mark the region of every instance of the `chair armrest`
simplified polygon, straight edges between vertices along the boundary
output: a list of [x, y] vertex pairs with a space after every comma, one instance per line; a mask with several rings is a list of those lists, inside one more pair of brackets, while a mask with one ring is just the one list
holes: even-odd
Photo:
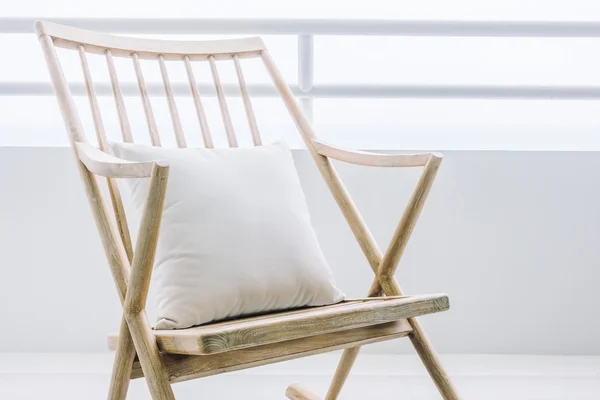
[[346, 149], [331, 145], [314, 138], [312, 141], [318, 154], [345, 162], [364, 166], [383, 167], [412, 167], [425, 166], [431, 158], [442, 158], [443, 154], [437, 153], [398, 154], [385, 154]]
[[151, 176], [153, 167], [158, 163], [154, 161], [144, 162], [139, 162], [124, 160], [110, 155], [88, 143], [84, 142], [75, 142], [74, 144], [78, 158], [85, 166], [92, 173], [100, 176], [116, 178], [142, 178]]

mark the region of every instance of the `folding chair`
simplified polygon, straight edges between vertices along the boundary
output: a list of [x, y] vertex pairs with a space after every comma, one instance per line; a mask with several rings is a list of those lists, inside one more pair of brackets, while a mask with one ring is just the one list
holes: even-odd
[[[325, 399], [332, 400], [337, 398], [362, 345], [408, 336], [444, 399], [458, 399], [458, 395], [415, 316], [447, 310], [449, 306], [448, 297], [443, 294], [404, 296], [394, 274], [443, 157], [435, 153], [405, 155], [372, 153], [344, 149], [319, 141], [283, 79], [260, 37], [214, 41], [168, 41], [122, 37], [82, 30], [47, 22], [37, 22], [35, 26], [45, 56], [60, 108], [123, 309], [119, 335], [109, 338], [109, 345], [116, 353], [109, 392], [109, 399], [126, 399], [130, 379], [145, 377], [153, 399], [174, 399], [171, 383], [278, 362], [340, 349], [344, 351]], [[209, 63], [229, 146], [236, 147], [237, 141], [215, 60], [227, 60], [234, 65], [254, 145], [261, 145], [261, 139], [239, 59], [257, 57], [261, 59], [296, 125], [309, 152], [320, 171], [368, 261], [375, 276], [368, 293], [369, 299], [357, 299], [330, 306], [303, 309], [219, 322], [180, 330], [153, 330], [146, 317], [145, 306], [150, 282], [169, 170], [168, 166], [158, 162], [134, 162], [122, 160], [105, 153], [107, 138], [87, 58], [88, 53], [103, 55], [106, 60], [123, 140], [132, 143], [133, 136], [113, 57], [128, 57], [133, 64], [152, 145], [160, 147], [161, 141], [139, 59], [154, 60], [159, 64], [177, 145], [187, 147], [165, 61], [176, 61], [184, 64], [205, 147], [213, 148], [213, 141], [192, 67], [192, 62]], [[329, 159], [372, 167], [425, 167], [386, 251], [382, 254]], [[95, 147], [88, 142], [73, 99], [54, 47], [78, 51], [99, 146]], [[135, 247], [133, 248], [123, 204], [116, 181], [120, 178], [150, 178], [150, 188]], [[318, 399], [315, 394], [298, 385], [291, 385], [285, 393], [291, 399]], [[106, 199], [98, 177], [105, 177], [112, 208]]]

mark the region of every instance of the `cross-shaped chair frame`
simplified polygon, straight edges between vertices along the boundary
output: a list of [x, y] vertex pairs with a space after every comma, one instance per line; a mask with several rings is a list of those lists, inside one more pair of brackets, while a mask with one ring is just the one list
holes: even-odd
[[[109, 393], [109, 399], [126, 399], [130, 379], [145, 377], [153, 399], [175, 399], [170, 383], [340, 349], [344, 351], [325, 400], [336, 400], [362, 345], [399, 337], [408, 336], [444, 399], [458, 399], [457, 393], [415, 316], [449, 309], [446, 295], [405, 296], [394, 275], [442, 160], [442, 155], [435, 153], [405, 155], [372, 153], [344, 149], [319, 141], [260, 38], [194, 42], [163, 41], [112, 36], [45, 22], [36, 22], [36, 28], [71, 143], [123, 309], [123, 316], [118, 337], [110, 340], [116, 352]], [[134, 66], [152, 145], [161, 144], [139, 59], [158, 60], [178, 147], [186, 147], [186, 142], [164, 60], [182, 61], [185, 66], [205, 146], [212, 149], [213, 142], [191, 65], [191, 61], [204, 61], [210, 64], [229, 147], [237, 147], [237, 142], [215, 60], [233, 60], [254, 145], [261, 145], [261, 139], [239, 59], [249, 57], [261, 58], [305, 143], [375, 274], [367, 299], [358, 299], [340, 308], [326, 308], [272, 317], [266, 329], [288, 327], [301, 321], [310, 321], [310, 331], [294, 332], [285, 338], [274, 339], [267, 335], [262, 343], [239, 343], [235, 348], [214, 350], [214, 354], [195, 348], [189, 354], [177, 338], [153, 330], [146, 317], [145, 310], [169, 174], [169, 166], [159, 162], [133, 162], [122, 160], [105, 153], [107, 139], [85, 53], [103, 54], [106, 60], [123, 138], [127, 142], [133, 142], [133, 137], [112, 56], [130, 58]], [[378, 167], [425, 167], [385, 253], [381, 252], [329, 159], [360, 165]], [[89, 144], [54, 47], [73, 49], [79, 53], [99, 148]], [[117, 178], [150, 178], [150, 185], [137, 239], [133, 247], [121, 198], [116, 182]], [[291, 385], [285, 393], [291, 399], [318, 399], [315, 394], [298, 385]], [[325, 327], [324, 321], [342, 312], [354, 325]], [[114, 215], [100, 188], [98, 177], [106, 178]], [[244, 327], [255, 327], [251, 318]], [[259, 323], [264, 328], [266, 319]]]

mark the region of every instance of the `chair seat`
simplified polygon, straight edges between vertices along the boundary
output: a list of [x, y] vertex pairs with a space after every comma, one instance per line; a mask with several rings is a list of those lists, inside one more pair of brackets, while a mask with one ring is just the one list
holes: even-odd
[[[385, 323], [442, 311], [449, 309], [448, 295], [443, 294], [410, 296], [385, 300], [352, 300], [328, 306], [308, 308], [225, 321], [179, 330], [154, 330], [155, 337], [161, 350], [166, 353], [193, 355], [207, 355], [307, 337]], [[116, 337], [112, 335], [109, 339], [109, 347], [116, 347]]]

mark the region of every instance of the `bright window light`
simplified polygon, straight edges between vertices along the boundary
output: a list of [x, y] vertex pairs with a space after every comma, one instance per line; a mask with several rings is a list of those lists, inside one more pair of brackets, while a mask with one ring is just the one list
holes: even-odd
[[[297, 34], [268, 32], [264, 39], [285, 78], [297, 93], [308, 89], [309, 99], [300, 100], [320, 135], [328, 141], [344, 146], [368, 149], [399, 149], [600, 150], [600, 51], [600, 37], [468, 37], [446, 36], [386, 36], [349, 34], [303, 35], [310, 47], [303, 50]], [[51, 91], [45, 63], [35, 34], [18, 33], [2, 28], [15, 21], [31, 23], [34, 18], [93, 18], [145, 19], [202, 18], [293, 19], [345, 21], [378, 19], [396, 21], [473, 21], [482, 23], [497, 21], [561, 21], [575, 24], [600, 22], [600, 4], [595, 0], [550, 1], [479, 1], [475, 0], [400, 2], [377, 0], [355, 5], [333, 1], [290, 2], [257, 0], [251, 2], [225, 0], [203, 4], [193, 1], [150, 2], [109, 0], [95, 3], [92, 14], [88, 3], [79, 1], [0, 1], [0, 47], [5, 56], [0, 64], [0, 146], [67, 146], [62, 120]], [[454, 98], [407, 96], [401, 91], [406, 87], [448, 87], [479, 87], [504, 90], [524, 86], [542, 89], [565, 88], [592, 94], [571, 99], [491, 98], [458, 95]], [[293, 125], [279, 99], [262, 96], [253, 100], [261, 133], [272, 140], [285, 139], [294, 147], [304, 147]], [[173, 85], [183, 88], [177, 100], [189, 144], [202, 143], [192, 101], [185, 88], [187, 77], [182, 63], [167, 62]], [[58, 50], [68, 80], [81, 90], [83, 79], [77, 52]], [[247, 82], [259, 89], [271, 84], [260, 60], [242, 60]], [[145, 139], [146, 127], [139, 97], [127, 96], [133, 130]], [[116, 63], [123, 90], [137, 91], [134, 71], [130, 60], [116, 58]], [[109, 134], [117, 134], [119, 129], [112, 97], [106, 93], [99, 98]], [[238, 32], [234, 35], [175, 34], [157, 33], [128, 35], [166, 39], [199, 40], [245, 36]], [[96, 85], [107, 88], [109, 80], [104, 57], [89, 54], [88, 58]], [[152, 96], [158, 111], [157, 122], [167, 138], [172, 130], [164, 96]], [[240, 97], [230, 97], [233, 121], [240, 133], [248, 130]], [[160, 89], [161, 79], [157, 63], [143, 60], [142, 67], [148, 85]], [[210, 96], [205, 102], [217, 136], [222, 127], [216, 99]], [[79, 95], [76, 101], [90, 138], [94, 136], [86, 98]], [[237, 83], [232, 63], [217, 62], [224, 85]], [[210, 83], [210, 71], [205, 63], [193, 63], [198, 83], [205, 86]]]

